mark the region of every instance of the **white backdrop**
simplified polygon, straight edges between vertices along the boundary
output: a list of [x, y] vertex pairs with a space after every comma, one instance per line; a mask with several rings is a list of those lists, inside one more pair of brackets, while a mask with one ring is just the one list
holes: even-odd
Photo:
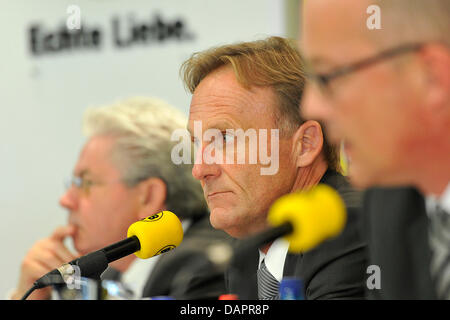
[[[133, 95], [156, 96], [166, 100], [187, 114], [190, 98], [184, 89], [178, 75], [180, 64], [193, 53], [215, 45], [247, 40], [254, 40], [270, 35], [284, 35], [283, 0], [256, 0], [234, 1], [208, 0], [96, 0], [71, 1], [57, 0], [0, 0], [0, 111], [0, 212], [1, 216], [0, 233], [1, 237], [0, 246], [1, 257], [0, 298], [5, 298], [7, 293], [17, 283], [21, 260], [35, 241], [50, 234], [55, 227], [66, 223], [66, 213], [57, 203], [64, 190], [62, 181], [71, 173], [83, 141], [80, 129], [82, 111], [88, 106], [106, 104]], [[79, 48], [63, 51], [32, 54], [31, 27], [37, 27], [35, 46], [39, 49], [45, 38], [54, 47], [58, 44], [55, 39], [68, 18], [67, 7], [73, 4], [80, 8], [83, 32], [98, 30], [100, 37], [99, 48]], [[126, 47], [118, 47], [114, 42], [113, 19], [119, 22], [118, 34], [122, 42], [126, 40], [133, 25], [140, 24], [150, 28], [157, 23], [157, 15], [163, 23], [174, 25], [177, 20], [183, 23], [184, 39], [178, 40], [173, 37], [160, 42], [151, 39], [146, 43], [136, 43]]]

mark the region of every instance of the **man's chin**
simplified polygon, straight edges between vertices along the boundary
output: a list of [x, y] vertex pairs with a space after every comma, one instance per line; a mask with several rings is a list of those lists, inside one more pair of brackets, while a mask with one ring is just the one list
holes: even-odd
[[236, 221], [231, 217], [232, 213], [228, 210], [224, 208], [212, 208], [210, 215], [210, 221], [211, 225], [214, 229], [221, 230], [225, 232], [236, 239], [239, 235], [239, 232], [235, 230], [236, 228]]
[[73, 241], [73, 245], [75, 249], [78, 253], [80, 255], [85, 255], [96, 250], [91, 249], [89, 245], [83, 242], [82, 239], [76, 238], [74, 238]]
[[252, 225], [251, 227], [246, 219], [243, 220], [239, 217], [245, 216], [245, 214], [240, 215], [234, 208], [234, 210], [221, 208], [215, 208], [211, 209], [210, 222], [213, 228], [224, 231], [230, 236], [237, 239], [247, 238], [251, 233]]
[[223, 218], [226, 214], [226, 210], [223, 208], [213, 208], [211, 209], [210, 210], [210, 222], [213, 228], [220, 230], [223, 230], [225, 224], [223, 220], [225, 220]]
[[390, 174], [387, 170], [383, 170], [383, 168], [378, 168], [378, 171], [374, 168], [370, 168], [366, 166], [360, 166], [359, 167], [357, 163], [353, 163], [349, 168], [348, 177], [350, 182], [355, 188], [360, 189], [364, 189], [374, 187], [391, 187], [400, 185], [402, 184], [396, 181], [394, 175]]

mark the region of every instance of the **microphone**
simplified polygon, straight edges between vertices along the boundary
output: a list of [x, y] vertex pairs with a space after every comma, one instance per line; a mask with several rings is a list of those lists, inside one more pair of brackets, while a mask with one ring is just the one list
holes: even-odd
[[344, 227], [346, 222], [346, 210], [344, 202], [336, 191], [328, 185], [320, 184], [315, 187], [306, 191], [291, 193], [283, 196], [276, 200], [269, 210], [267, 219], [272, 228], [242, 240], [240, 245], [235, 248], [233, 259], [237, 264], [240, 258], [247, 254], [249, 250], [255, 249], [280, 237], [284, 237], [290, 244], [289, 251], [295, 253], [305, 252], [312, 249], [327, 239], [338, 235]]
[[[262, 232], [239, 241], [233, 245], [223, 243], [210, 245], [199, 249], [203, 253], [188, 267], [193, 269], [183, 269], [174, 277], [172, 283], [183, 284], [186, 289], [192, 278], [193, 270], [197, 271], [204, 266], [212, 267], [216, 270], [223, 272], [227, 269], [239, 279], [243, 274], [242, 269], [246, 268], [246, 257], [251, 250], [255, 250], [263, 245], [283, 236], [290, 242], [289, 251], [295, 253], [305, 252], [312, 249], [327, 239], [338, 235], [344, 227], [346, 222], [346, 208], [344, 202], [335, 190], [327, 185], [321, 184], [307, 191], [298, 192], [285, 195], [275, 201], [269, 210], [267, 220], [272, 227]], [[217, 299], [220, 294], [215, 293], [209, 296], [196, 295], [196, 296], [181, 295], [180, 299]]]
[[24, 300], [36, 289], [43, 288], [52, 284], [67, 283], [68, 279], [76, 275], [89, 278], [100, 279], [100, 276], [110, 263], [133, 253], [138, 257], [142, 259], [146, 259], [169, 251], [177, 247], [183, 241], [183, 231], [181, 223], [177, 216], [173, 213], [169, 211], [163, 211], [143, 219], [132, 224], [128, 229], [127, 234], [127, 238], [123, 240], [99, 250], [90, 253], [65, 264], [51, 271], [36, 281], [27, 293], [23, 296], [22, 300]]

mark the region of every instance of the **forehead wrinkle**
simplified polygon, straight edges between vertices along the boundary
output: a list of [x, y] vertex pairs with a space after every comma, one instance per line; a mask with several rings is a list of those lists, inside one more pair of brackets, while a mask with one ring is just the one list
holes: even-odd
[[251, 86], [247, 88], [241, 85], [236, 78], [234, 72], [231, 68], [223, 68], [213, 72], [202, 80], [195, 90], [191, 101], [189, 119], [190, 130], [192, 129], [193, 121], [202, 119], [205, 123], [202, 128], [207, 129], [206, 124], [214, 124], [220, 120], [227, 120], [233, 124], [235, 128], [241, 128], [245, 130], [256, 126], [269, 127], [274, 124], [274, 119], [273, 108], [277, 102], [276, 95], [272, 87], [263, 87]]
[[[193, 136], [192, 127], [194, 121], [202, 121], [202, 130], [206, 130], [211, 128], [215, 128], [220, 130], [227, 129], [237, 128], [242, 127], [239, 123], [239, 121], [234, 119], [233, 117], [229, 115], [229, 111], [225, 106], [220, 109], [226, 109], [214, 113], [214, 117], [207, 117], [204, 119], [195, 119], [195, 117], [190, 117], [189, 126], [189, 131]], [[195, 115], [195, 112], [190, 113]]]
[[114, 149], [115, 138], [104, 135], [98, 135], [90, 138], [84, 145], [77, 162], [73, 171], [75, 176], [88, 175], [94, 177], [99, 177], [104, 174], [111, 175], [110, 168], [114, 170], [117, 168], [111, 159], [111, 153]]
[[223, 95], [210, 95], [204, 98], [198, 99], [191, 105], [190, 114], [190, 122], [198, 120], [202, 120], [204, 129], [211, 127], [210, 125], [220, 124], [222, 125], [229, 122], [234, 128], [243, 127], [240, 119], [242, 119], [242, 115], [246, 113], [245, 106], [248, 106], [251, 101], [243, 97]]
[[227, 88], [218, 92], [213, 92], [206, 94], [202, 93], [200, 96], [194, 94], [191, 105], [191, 109], [206, 106], [219, 108], [222, 107], [240, 108], [238, 107], [248, 105], [254, 100], [247, 94], [251, 92], [251, 96], [255, 95], [251, 91], [245, 92], [241, 91], [245, 89], [237, 90], [231, 88]]
[[[272, 107], [274, 96], [272, 90], [268, 96], [267, 93], [263, 94], [254, 90], [248, 91], [251, 95], [241, 92], [237, 92], [230, 90], [229, 94], [223, 93], [206, 95], [192, 100], [189, 117], [190, 121], [197, 120], [195, 119], [199, 114], [210, 115], [204, 119], [210, 121], [213, 116], [218, 123], [218, 118], [229, 120], [237, 128], [247, 129], [252, 126], [255, 115], [272, 115]], [[240, 120], [248, 120], [247, 122]], [[242, 124], [247, 123], [247, 125]]]

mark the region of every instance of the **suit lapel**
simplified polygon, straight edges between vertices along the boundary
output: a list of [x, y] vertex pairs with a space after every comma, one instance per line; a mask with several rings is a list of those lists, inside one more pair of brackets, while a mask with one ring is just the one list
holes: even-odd
[[303, 254], [292, 254], [288, 253], [286, 257], [286, 258], [283, 270], [283, 277], [299, 277], [298, 271], [300, 270], [300, 264], [302, 260], [303, 256]]
[[[303, 254], [292, 254], [288, 252], [285, 262], [283, 270], [283, 277], [301, 277], [300, 273], [301, 269], [301, 263], [303, 259]], [[321, 179], [319, 183], [327, 184], [335, 189], [339, 188], [338, 187], [338, 183], [341, 178], [337, 172], [331, 170], [327, 170]]]
[[257, 274], [259, 258], [259, 252], [256, 250], [252, 250], [248, 255], [246, 261], [238, 261], [232, 265], [230, 265], [228, 270], [229, 284], [229, 289], [228, 287], [230, 293], [237, 294], [240, 300], [249, 300], [258, 299], [257, 286]]
[[407, 213], [410, 218], [409, 222], [406, 227], [406, 234], [407, 248], [410, 248], [411, 268], [412, 279], [414, 279], [416, 284], [414, 288], [416, 291], [413, 295], [418, 299], [426, 299], [431, 297], [435, 297], [434, 287], [432, 283], [431, 276], [429, 271], [431, 258], [431, 251], [428, 240], [428, 218], [426, 212], [424, 198], [418, 193], [415, 192], [411, 197], [409, 209]]

